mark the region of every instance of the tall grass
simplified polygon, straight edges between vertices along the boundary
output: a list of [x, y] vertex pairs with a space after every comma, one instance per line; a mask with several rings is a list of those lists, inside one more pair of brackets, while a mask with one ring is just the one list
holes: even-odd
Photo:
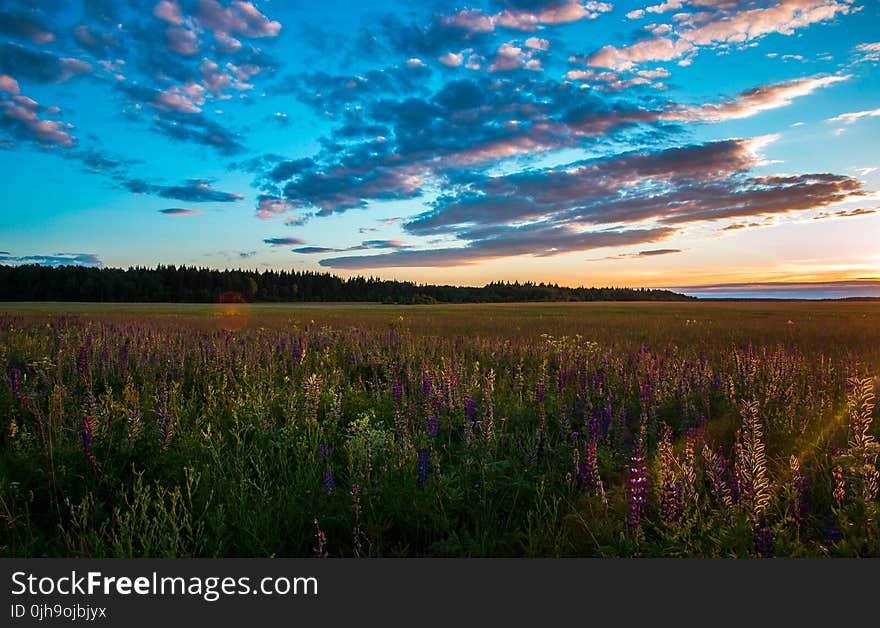
[[874, 401], [880, 355], [877, 305], [652, 304], [574, 306], [275, 309], [188, 313], [84, 312], [76, 316], [38, 312], [0, 317], [0, 554], [17, 556], [879, 556], [877, 442]]

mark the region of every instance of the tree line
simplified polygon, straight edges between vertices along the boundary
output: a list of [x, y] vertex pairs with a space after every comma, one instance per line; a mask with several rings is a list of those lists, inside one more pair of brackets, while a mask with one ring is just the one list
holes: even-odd
[[66, 266], [17, 265], [0, 267], [0, 301], [155, 302], [179, 302], [212, 303], [228, 301], [264, 302], [292, 302], [349, 301], [411, 304], [567, 301], [680, 301], [694, 298], [666, 290], [605, 287], [565, 287], [548, 283], [493, 282], [482, 287], [435, 285], [358, 276], [346, 279], [331, 274], [309, 271], [216, 269], [169, 265], [155, 267], [105, 268]]

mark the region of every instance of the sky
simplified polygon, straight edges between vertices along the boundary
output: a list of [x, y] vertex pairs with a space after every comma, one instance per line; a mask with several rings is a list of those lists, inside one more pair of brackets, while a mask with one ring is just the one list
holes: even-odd
[[696, 296], [880, 297], [880, 3], [873, 0], [590, 0], [491, 0], [472, 2], [154, 0], [147, 2], [2, 0], [0, 9], [0, 263], [125, 267], [171, 264], [228, 268], [309, 270], [446, 284], [483, 285], [492, 281], [540, 281], [569, 285], [673, 288]]

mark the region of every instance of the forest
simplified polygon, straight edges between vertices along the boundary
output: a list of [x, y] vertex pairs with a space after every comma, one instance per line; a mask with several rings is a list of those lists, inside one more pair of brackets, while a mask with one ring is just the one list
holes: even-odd
[[546, 283], [494, 282], [481, 287], [434, 285], [359, 276], [345, 279], [331, 274], [310, 271], [213, 269], [170, 265], [161, 265], [154, 268], [132, 267], [127, 269], [72, 266], [51, 267], [35, 265], [0, 266], [0, 301], [139, 302], [215, 303], [220, 302], [374, 302], [399, 304], [588, 301], [685, 301], [693, 298], [667, 290], [608, 287], [567, 287]]

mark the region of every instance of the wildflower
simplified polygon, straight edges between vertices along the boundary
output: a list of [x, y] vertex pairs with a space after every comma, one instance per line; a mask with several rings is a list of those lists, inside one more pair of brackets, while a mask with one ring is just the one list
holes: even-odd
[[403, 392], [402, 385], [399, 379], [395, 378], [392, 384], [392, 397], [394, 404], [395, 408], [400, 411], [402, 404], [402, 400]]
[[439, 430], [439, 421], [437, 415], [430, 415], [427, 420], [427, 432], [429, 436], [434, 437], [438, 436]]
[[79, 349], [77, 364], [77, 371], [83, 383], [87, 385], [88, 383], [88, 360], [87, 349], [85, 345], [81, 345]]
[[430, 374], [427, 370], [423, 370], [422, 377], [422, 381], [421, 394], [423, 399], [427, 401], [430, 397], [432, 388], [432, 379]]
[[647, 468], [645, 464], [645, 459], [641, 452], [641, 446], [638, 446], [630, 459], [629, 471], [630, 475], [628, 482], [629, 486], [629, 511], [627, 523], [631, 533], [636, 533], [641, 525], [644, 508], [646, 502], [647, 486]]
[[426, 484], [431, 473], [429, 451], [425, 448], [419, 448], [418, 453], [417, 482], [418, 487], [422, 487]]
[[331, 469], [328, 467], [324, 472], [323, 476], [325, 492], [329, 494], [333, 492], [335, 488], [335, 484]]
[[472, 422], [476, 419], [476, 411], [474, 403], [470, 395], [466, 393], [464, 396], [464, 410], [466, 419]]
[[20, 400], [22, 396], [21, 383], [21, 371], [17, 368], [13, 368], [11, 372], [11, 383], [13, 392], [16, 398]]
[[765, 516], [762, 514], [755, 527], [754, 532], [754, 546], [756, 554], [765, 558], [773, 557], [774, 545], [774, 540], [772, 531], [768, 525]]
[[127, 371], [129, 364], [129, 346], [127, 342], [121, 349], [119, 355], [119, 364], [120, 372], [124, 375]]

